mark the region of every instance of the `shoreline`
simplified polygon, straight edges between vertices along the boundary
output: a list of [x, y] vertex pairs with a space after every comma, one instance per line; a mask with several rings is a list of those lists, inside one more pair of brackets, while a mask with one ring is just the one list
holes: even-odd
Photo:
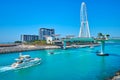
[[[54, 49], [61, 49], [61, 47], [60, 46], [48, 45], [42, 46], [28, 45], [19, 45], [15, 46], [5, 47], [0, 47], [0, 54], [4, 54], [7, 53], [5, 54], [10, 53], [19, 52], [30, 51], [41, 50]], [[88, 44], [86, 45], [81, 45], [77, 46], [79, 45], [73, 46], [66, 46], [66, 48], [78, 48], [91, 47], [97, 46], [100, 44]]]

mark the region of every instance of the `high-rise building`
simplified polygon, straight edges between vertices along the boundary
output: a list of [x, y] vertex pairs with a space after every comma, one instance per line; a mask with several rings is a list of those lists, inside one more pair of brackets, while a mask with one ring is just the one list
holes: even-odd
[[22, 42], [26, 42], [30, 41], [39, 40], [39, 36], [37, 35], [21, 35], [21, 40]]
[[51, 36], [52, 38], [55, 34], [55, 30], [53, 29], [41, 28], [40, 27], [39, 34], [39, 39], [42, 40], [46, 40], [46, 36]]

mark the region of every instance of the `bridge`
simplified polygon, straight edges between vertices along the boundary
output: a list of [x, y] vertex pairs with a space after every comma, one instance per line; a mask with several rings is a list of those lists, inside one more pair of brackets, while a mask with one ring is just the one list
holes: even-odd
[[63, 48], [66, 49], [66, 43], [69, 42], [79, 41], [86, 42], [100, 42], [101, 44], [101, 51], [98, 55], [102, 56], [106, 56], [109, 55], [104, 53], [105, 49], [105, 42], [107, 41], [111, 41], [118, 42], [119, 41], [120, 43], [120, 38], [111, 38], [107, 39], [107, 38], [102, 39], [96, 38], [81, 38], [77, 37], [79, 38], [75, 38], [65, 39], [63, 41]]
[[100, 32], [98, 36], [100, 37], [96, 38], [91, 38], [90, 36], [89, 23], [88, 25], [87, 13], [86, 6], [85, 2], [82, 2], [81, 7], [80, 13], [81, 23], [80, 22], [81, 25], [79, 35], [79, 37], [73, 38], [64, 39], [62, 40], [63, 44], [63, 48], [66, 49], [66, 43], [69, 42], [79, 41], [86, 42], [100, 42], [101, 44], [101, 51], [98, 55], [102, 56], [106, 56], [109, 54], [105, 54], [104, 51], [105, 47], [104, 49], [105, 45], [105, 42], [108, 41], [114, 41], [115, 42], [120, 41], [120, 38], [109, 38], [110, 35], [104, 35], [101, 33]]

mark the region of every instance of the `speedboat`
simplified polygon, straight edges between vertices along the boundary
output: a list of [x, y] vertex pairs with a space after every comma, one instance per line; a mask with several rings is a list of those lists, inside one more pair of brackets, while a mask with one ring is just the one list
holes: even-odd
[[90, 46], [90, 48], [94, 48], [94, 46]]
[[12, 68], [19, 68], [28, 66], [32, 66], [36, 64], [40, 63], [41, 59], [42, 58], [31, 58], [30, 55], [22, 55], [21, 52], [19, 56], [16, 60], [15, 58], [16, 62], [11, 65]]
[[49, 52], [49, 54], [54, 54], [54, 52]]

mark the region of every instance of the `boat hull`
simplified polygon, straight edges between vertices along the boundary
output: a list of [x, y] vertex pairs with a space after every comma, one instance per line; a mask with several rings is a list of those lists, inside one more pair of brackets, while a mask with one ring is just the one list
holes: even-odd
[[30, 61], [29, 61], [18, 64], [19, 63], [15, 63], [11, 66], [14, 68], [22, 68], [32, 66], [40, 63], [40, 59], [35, 59]]

